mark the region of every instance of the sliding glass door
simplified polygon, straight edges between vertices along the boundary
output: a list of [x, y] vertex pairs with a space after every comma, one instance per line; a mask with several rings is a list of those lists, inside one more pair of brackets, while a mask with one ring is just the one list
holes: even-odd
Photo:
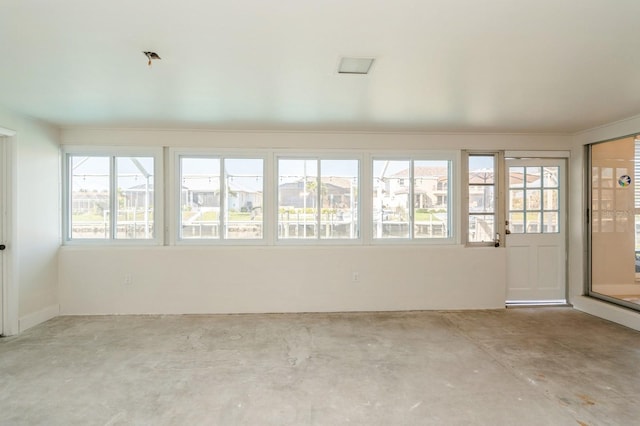
[[590, 242], [590, 295], [632, 308], [640, 310], [640, 237], [640, 180], [640, 136], [633, 136], [590, 145], [590, 182], [589, 186], [590, 206], [589, 212]]

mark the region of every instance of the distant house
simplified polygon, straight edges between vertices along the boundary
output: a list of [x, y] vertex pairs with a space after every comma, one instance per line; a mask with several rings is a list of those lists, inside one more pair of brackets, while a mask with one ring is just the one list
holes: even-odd
[[249, 211], [262, 206], [263, 194], [261, 191], [257, 191], [238, 182], [230, 181], [228, 184], [227, 208], [230, 210], [239, 211]]
[[494, 197], [488, 192], [493, 188], [490, 186], [486, 186], [494, 183], [495, 175], [494, 171], [489, 169], [480, 169], [469, 172], [469, 207], [470, 211], [493, 211], [495, 207], [494, 204]]
[[[323, 207], [336, 208], [347, 207], [351, 205], [352, 198], [355, 203], [357, 193], [355, 190], [355, 183], [352, 179], [339, 177], [326, 176], [321, 178], [321, 204]], [[307, 179], [306, 190], [304, 179], [302, 178], [293, 182], [284, 183], [279, 185], [279, 205], [296, 208], [312, 208], [316, 207], [317, 201], [317, 191], [315, 178]]]
[[[216, 176], [211, 177], [207, 176], [189, 176], [183, 178], [183, 183], [181, 193], [181, 205], [184, 207], [190, 207], [195, 209], [214, 210], [220, 208], [220, 178]], [[257, 207], [262, 207], [263, 194], [262, 191], [257, 190], [230, 178], [227, 183], [228, 190], [226, 203], [228, 209], [238, 211], [249, 211]]]
[[[445, 208], [448, 202], [447, 197], [448, 175], [447, 168], [441, 167], [431, 167], [419, 166], [414, 168], [413, 176], [414, 180], [413, 194], [414, 196], [412, 205], [416, 208]], [[404, 169], [382, 180], [385, 197], [384, 204], [390, 207], [405, 206], [409, 204], [408, 202], [410, 183], [410, 176], [409, 169]]]
[[[495, 175], [492, 169], [477, 169], [469, 172], [469, 204], [471, 211], [490, 211], [494, 209], [493, 203], [495, 197], [491, 194], [487, 193], [489, 187], [486, 185], [491, 185], [495, 183]], [[525, 176], [524, 172], [512, 171], [509, 174], [509, 188], [523, 188]], [[533, 173], [529, 170], [526, 175], [527, 177], [527, 187], [533, 187], [540, 186], [540, 176]], [[556, 186], [555, 177], [552, 176], [548, 179], [554, 179], [551, 186]], [[530, 196], [535, 193], [531, 193]]]
[[123, 208], [128, 209], [142, 209], [146, 206], [153, 206], [154, 200], [154, 191], [153, 184], [141, 184], [120, 191], [125, 201]]
[[99, 191], [73, 191], [71, 198], [72, 205], [70, 210], [75, 214], [102, 214], [108, 210], [109, 202], [109, 193], [106, 191]]

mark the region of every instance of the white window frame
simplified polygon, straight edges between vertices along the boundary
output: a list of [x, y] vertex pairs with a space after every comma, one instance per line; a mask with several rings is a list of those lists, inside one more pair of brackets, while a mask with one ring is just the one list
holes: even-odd
[[[364, 192], [363, 183], [363, 166], [365, 162], [365, 157], [362, 151], [336, 152], [311, 151], [303, 153], [298, 150], [294, 151], [279, 151], [274, 153], [273, 158], [273, 162], [274, 170], [272, 184], [273, 195], [272, 218], [272, 235], [274, 243], [278, 245], [316, 246], [323, 245], [360, 245], [364, 244], [365, 238], [363, 238], [364, 232], [362, 219], [363, 217], [362, 195]], [[278, 234], [279, 196], [279, 159], [288, 160], [314, 160], [318, 162], [318, 170], [319, 178], [321, 178], [321, 172], [320, 162], [324, 160], [358, 160], [358, 179], [357, 210], [358, 238], [320, 238], [319, 234], [316, 238], [279, 238]], [[318, 215], [318, 224], [321, 220], [320, 215]]]
[[[270, 245], [272, 230], [271, 218], [272, 192], [269, 184], [272, 167], [267, 154], [264, 150], [244, 150], [244, 151], [224, 149], [181, 148], [179, 149], [169, 148], [169, 155], [171, 159], [168, 187], [170, 196], [168, 200], [168, 212], [170, 227], [169, 244], [183, 246], [251, 245]], [[223, 173], [225, 159], [263, 160], [263, 201], [262, 237], [249, 239], [229, 238], [224, 238], [224, 216], [222, 211], [226, 202], [226, 189], [221, 182], [220, 207], [221, 211], [219, 216], [220, 226], [220, 236], [216, 238], [197, 238], [189, 239], [181, 238], [181, 160], [183, 158], [214, 158], [220, 160], [220, 172]]]
[[[505, 202], [504, 173], [504, 165], [505, 161], [504, 151], [477, 150], [462, 150], [462, 189], [463, 193], [462, 202], [462, 233], [465, 246], [470, 247], [496, 247], [496, 242], [500, 248], [504, 246]], [[494, 156], [494, 204], [495, 208], [494, 215], [496, 235], [494, 241], [482, 242], [469, 241], [469, 219], [470, 215], [469, 206], [469, 156]]]
[[[67, 145], [62, 147], [62, 165], [61, 169], [63, 174], [63, 224], [62, 229], [64, 245], [81, 245], [85, 246], [96, 245], [162, 245], [164, 241], [164, 180], [163, 176], [164, 164], [162, 147], [131, 147], [117, 146], [103, 147]], [[153, 209], [154, 213], [154, 237], [147, 239], [120, 239], [113, 237], [116, 227], [117, 215], [110, 214], [110, 238], [89, 238], [75, 239], [71, 238], [71, 179], [69, 165], [71, 156], [104, 157], [110, 157], [110, 175], [109, 179], [110, 191], [110, 208], [117, 202], [117, 177], [115, 173], [115, 159], [121, 157], [152, 157], [154, 161], [154, 177], [153, 181], [154, 195]]]
[[[368, 160], [368, 167], [367, 186], [364, 190], [371, 195], [367, 200], [366, 222], [367, 240], [372, 245], [450, 245], [459, 244], [459, 236], [460, 222], [458, 213], [460, 202], [459, 182], [461, 182], [459, 166], [461, 151], [430, 151], [406, 151], [390, 153], [379, 151], [370, 154]], [[373, 211], [373, 161], [410, 161], [409, 177], [411, 190], [410, 195], [411, 203], [410, 214], [409, 237], [403, 238], [374, 238]], [[414, 233], [414, 208], [413, 204], [414, 194], [414, 164], [418, 161], [448, 161], [450, 165], [447, 187], [448, 192], [447, 207], [447, 222], [448, 236], [444, 238], [415, 238]]]

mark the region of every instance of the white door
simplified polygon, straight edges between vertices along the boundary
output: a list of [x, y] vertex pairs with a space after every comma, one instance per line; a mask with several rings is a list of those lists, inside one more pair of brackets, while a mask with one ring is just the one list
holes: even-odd
[[566, 199], [565, 159], [507, 159], [505, 163], [506, 167], [506, 206], [507, 304], [564, 303], [566, 299]]
[[4, 281], [3, 279], [4, 273], [4, 229], [3, 229], [5, 221], [4, 202], [4, 187], [5, 183], [4, 170], [4, 153], [6, 140], [0, 133], [0, 336], [4, 334], [4, 316], [5, 308], [4, 310], [5, 298], [5, 289], [3, 285]]

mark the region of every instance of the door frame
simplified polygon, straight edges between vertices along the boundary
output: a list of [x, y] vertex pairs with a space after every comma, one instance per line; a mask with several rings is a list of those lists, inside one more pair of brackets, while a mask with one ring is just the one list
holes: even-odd
[[14, 185], [16, 181], [15, 174], [15, 145], [17, 137], [17, 132], [11, 129], [0, 127], [0, 172], [2, 176], [0, 180], [0, 243], [5, 244], [8, 248], [0, 253], [1, 266], [0, 289], [2, 296], [0, 306], [0, 335], [5, 336], [17, 334], [19, 329], [18, 312], [18, 294], [17, 281], [15, 277], [15, 260], [14, 251], [12, 246], [15, 241], [15, 229], [13, 225], [15, 205], [15, 196]]
[[[504, 177], [503, 181], [504, 189], [503, 220], [502, 232], [506, 232], [507, 209], [508, 209], [507, 196], [507, 164], [508, 160], [516, 159], [523, 160], [537, 160], [554, 159], [563, 161], [564, 177], [564, 182], [561, 188], [563, 188], [565, 193], [564, 211], [561, 213], [564, 220], [564, 250], [565, 254], [564, 265], [564, 293], [565, 301], [561, 303], [541, 303], [543, 305], [549, 305], [558, 304], [563, 305], [569, 303], [569, 235], [570, 222], [569, 208], [570, 180], [569, 173], [570, 151], [505, 151], [503, 162]], [[505, 249], [507, 243], [505, 234]], [[539, 303], [531, 303], [531, 305], [538, 305]], [[505, 295], [508, 290], [505, 286]], [[504, 282], [507, 286], [509, 282]]]

